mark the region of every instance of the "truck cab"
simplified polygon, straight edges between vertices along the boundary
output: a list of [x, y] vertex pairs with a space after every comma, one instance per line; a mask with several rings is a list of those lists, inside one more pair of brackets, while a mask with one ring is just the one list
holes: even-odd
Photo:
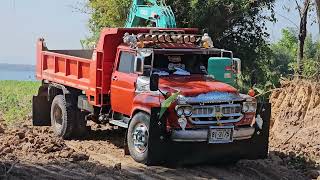
[[[257, 111], [258, 105], [255, 98], [241, 93], [229, 83], [224, 82], [219, 78], [222, 72], [224, 79], [231, 78], [231, 73], [241, 73], [240, 60], [234, 58], [232, 52], [213, 47], [212, 40], [205, 35], [194, 34], [194, 29], [138, 29], [120, 29], [116, 34], [117, 39], [101, 36], [97, 49], [93, 51], [92, 60], [76, 59], [69, 56], [65, 63], [59, 63], [62, 59], [61, 54], [52, 54], [42, 47], [38, 57], [42, 65], [37, 66], [42, 69], [38, 74], [43, 83], [38, 95], [34, 97], [34, 123], [39, 119], [39, 101], [43, 103], [42, 109], [51, 105], [51, 110], [47, 108], [46, 112], [51, 111], [51, 123], [59, 136], [65, 137], [74, 134], [78, 131], [76, 127], [85, 126], [87, 120], [119, 127], [126, 129], [126, 148], [136, 162], [148, 163], [156, 141], [162, 141], [178, 143], [200, 143], [209, 145], [220, 145], [224, 144], [237, 145], [237, 142], [245, 142], [249, 145], [254, 138], [263, 128], [263, 115]], [[71, 117], [63, 116], [64, 112], [68, 114], [71, 108], [61, 106], [59, 99], [63, 101], [70, 101], [75, 103], [77, 113]], [[266, 156], [267, 151], [266, 141], [261, 142], [264, 146], [258, 153], [260, 158]], [[215, 71], [211, 66], [215, 63], [224, 66], [224, 71]], [[160, 129], [153, 124], [158, 124], [162, 126], [162, 135], [155, 138], [154, 132]], [[74, 61], [77, 65], [76, 71], [69, 68], [68, 61]], [[68, 72], [75, 71], [79, 78], [69, 76]], [[53, 70], [43, 64], [54, 64]], [[80, 77], [78, 73], [82, 73], [85, 77]], [[82, 86], [76, 86], [77, 80]], [[89, 87], [83, 87], [87, 81]], [[72, 121], [71, 125], [63, 121]], [[51, 54], [54, 58], [47, 58]], [[56, 89], [54, 93], [49, 89]], [[69, 129], [73, 133], [66, 133]], [[153, 109], [159, 109], [156, 113]], [[41, 95], [45, 97], [40, 100]], [[268, 137], [267, 132], [264, 139]], [[56, 126], [60, 121], [60, 126]]]

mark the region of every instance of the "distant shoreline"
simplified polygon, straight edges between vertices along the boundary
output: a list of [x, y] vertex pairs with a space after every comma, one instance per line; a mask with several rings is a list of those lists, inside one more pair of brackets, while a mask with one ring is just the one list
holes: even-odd
[[0, 63], [0, 72], [1, 70], [12, 71], [35, 71], [35, 66], [33, 65], [16, 64], [12, 64]]

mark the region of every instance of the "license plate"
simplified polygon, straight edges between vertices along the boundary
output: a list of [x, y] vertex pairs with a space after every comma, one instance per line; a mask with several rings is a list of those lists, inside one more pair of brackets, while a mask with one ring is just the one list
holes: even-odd
[[233, 142], [233, 127], [213, 127], [215, 128], [210, 128], [209, 133], [209, 138], [208, 142], [212, 144], [224, 143], [228, 143]]

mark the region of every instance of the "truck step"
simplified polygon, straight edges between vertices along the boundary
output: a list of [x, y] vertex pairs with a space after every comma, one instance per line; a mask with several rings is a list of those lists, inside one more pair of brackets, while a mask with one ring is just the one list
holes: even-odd
[[120, 127], [125, 128], [127, 129], [129, 126], [129, 121], [130, 119], [129, 118], [127, 119], [128, 118], [121, 120], [113, 120], [109, 121], [110, 124], [115, 125]]

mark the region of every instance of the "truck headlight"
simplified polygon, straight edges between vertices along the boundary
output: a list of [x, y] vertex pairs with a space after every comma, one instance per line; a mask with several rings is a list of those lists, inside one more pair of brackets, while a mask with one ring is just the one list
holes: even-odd
[[192, 107], [190, 106], [186, 106], [184, 109], [184, 114], [186, 117], [190, 117], [192, 114]]
[[180, 116], [184, 115], [184, 109], [181, 107], [180, 107], [176, 109], [176, 112], [179, 117], [182, 117]]
[[193, 112], [192, 106], [181, 106], [177, 105], [175, 109], [177, 114], [179, 117], [183, 116], [188, 117], [192, 116], [192, 110]]
[[243, 105], [242, 111], [245, 112], [256, 112], [257, 107], [257, 103], [255, 102], [244, 102]]

